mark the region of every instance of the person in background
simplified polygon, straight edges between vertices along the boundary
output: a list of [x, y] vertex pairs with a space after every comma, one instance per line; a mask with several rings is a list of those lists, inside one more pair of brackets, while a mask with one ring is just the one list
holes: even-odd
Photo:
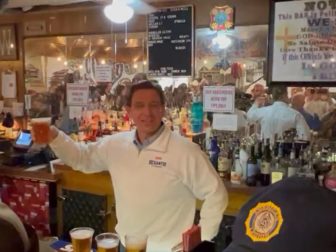
[[333, 231], [336, 221], [336, 193], [326, 188], [319, 186], [315, 180], [301, 177], [290, 177], [269, 186], [260, 192], [255, 194], [241, 209], [237, 216], [233, 226], [232, 243], [222, 252], [331, 252], [336, 251], [336, 235]]
[[[57, 156], [74, 169], [87, 173], [94, 173], [104, 171], [110, 172], [114, 190], [116, 205], [117, 225], [115, 229], [120, 236], [122, 244], [125, 244], [124, 238], [126, 234], [148, 234], [148, 241], [147, 252], [170, 252], [172, 247], [181, 242], [182, 233], [193, 225], [196, 207], [196, 199], [204, 200], [200, 213], [200, 223], [203, 240], [210, 240], [216, 237], [223, 214], [228, 202], [228, 196], [224, 185], [207, 157], [197, 145], [173, 132], [161, 122], [165, 111], [165, 99], [161, 87], [149, 81], [143, 81], [131, 86], [127, 98], [126, 108], [129, 115], [136, 125], [136, 130], [115, 134], [104, 138], [100, 141], [84, 145], [74, 142], [65, 134], [53, 126], [50, 127], [49, 144]], [[36, 132], [33, 132], [33, 140]]]
[[257, 83], [253, 85], [253, 87], [251, 91], [252, 99], [255, 100], [257, 99], [255, 98], [261, 97], [266, 95], [266, 91], [264, 85], [260, 84], [261, 83]]
[[141, 81], [148, 80], [146, 73], [138, 72], [140, 73], [137, 73], [133, 76], [132, 81], [132, 85], [137, 83]]
[[247, 119], [251, 122], [255, 123], [259, 123], [261, 127], [261, 134], [264, 139], [270, 138], [273, 142], [275, 134], [280, 136], [286, 131], [293, 128], [296, 129], [297, 134], [300, 140], [310, 140], [310, 130], [303, 116], [297, 111], [293, 109], [288, 106], [289, 101], [286, 86], [277, 86], [272, 88], [272, 95], [274, 102], [271, 106], [261, 107], [263, 103], [260, 103], [259, 99], [256, 99], [254, 103], [247, 113]]
[[25, 228], [23, 224], [17, 215], [4, 203], [0, 202], [0, 251], [21, 252], [27, 252], [31, 251], [30, 248], [30, 241], [27, 233]]
[[319, 118], [316, 114], [312, 114], [306, 111], [304, 107], [305, 101], [305, 95], [302, 93], [297, 93], [291, 97], [291, 102], [292, 108], [298, 111], [302, 114], [308, 125], [312, 130], [317, 131], [319, 130], [321, 123], [320, 119]]
[[306, 111], [312, 114], [317, 114], [320, 120], [322, 119], [325, 114], [329, 112], [330, 109], [329, 106], [328, 102], [321, 100], [321, 93], [320, 89], [316, 88], [315, 89], [309, 88], [308, 89], [306, 93], [306, 101], [304, 107]]

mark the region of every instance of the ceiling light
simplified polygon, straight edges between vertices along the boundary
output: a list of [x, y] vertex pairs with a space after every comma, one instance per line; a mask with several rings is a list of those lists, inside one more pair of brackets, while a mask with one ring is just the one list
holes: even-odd
[[133, 9], [126, 4], [119, 0], [114, 0], [112, 4], [108, 5], [104, 8], [104, 13], [106, 17], [110, 20], [115, 23], [119, 23], [120, 24], [125, 23], [133, 17], [134, 11]]
[[221, 49], [224, 49], [230, 46], [232, 42], [231, 39], [224, 34], [220, 33], [219, 34], [218, 32], [216, 37], [212, 39], [212, 43], [215, 45], [219, 45], [217, 46]]

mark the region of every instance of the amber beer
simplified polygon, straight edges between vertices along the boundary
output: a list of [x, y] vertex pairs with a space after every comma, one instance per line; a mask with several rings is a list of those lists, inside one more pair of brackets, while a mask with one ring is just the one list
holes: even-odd
[[117, 234], [113, 233], [104, 233], [100, 234], [95, 237], [97, 245], [97, 252], [118, 252], [119, 238], [119, 237]]
[[146, 248], [144, 247], [126, 247], [126, 252], [146, 252]]
[[48, 143], [49, 137], [49, 128], [51, 120], [50, 118], [35, 118], [31, 119], [31, 125], [34, 135], [34, 142], [39, 144], [43, 144]]
[[92, 238], [94, 231], [92, 228], [84, 227], [79, 227], [81, 228], [76, 228], [71, 230], [70, 233], [73, 249], [73, 252], [90, 252], [91, 250]]
[[126, 235], [125, 238], [125, 242], [126, 252], [146, 252], [147, 242], [147, 235]]

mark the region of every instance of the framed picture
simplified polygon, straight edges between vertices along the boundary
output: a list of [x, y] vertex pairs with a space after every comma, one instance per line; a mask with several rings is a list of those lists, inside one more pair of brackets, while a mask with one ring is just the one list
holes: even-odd
[[0, 61], [17, 60], [17, 47], [16, 32], [15, 25], [13, 24], [8, 24], [4, 25], [0, 25]]
[[272, 0], [271, 5], [269, 34], [268, 67], [268, 81], [270, 85], [277, 84], [283, 84], [293, 86], [334, 86], [336, 79], [336, 28], [335, 30], [336, 14], [335, 7], [330, 1], [304, 0], [286, 1], [276, 0]]

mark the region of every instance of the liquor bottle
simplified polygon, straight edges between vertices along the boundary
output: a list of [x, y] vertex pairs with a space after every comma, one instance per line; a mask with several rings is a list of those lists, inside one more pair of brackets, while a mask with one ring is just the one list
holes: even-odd
[[283, 144], [281, 141], [279, 144], [278, 151], [278, 155], [276, 159], [274, 161], [273, 165], [271, 169], [271, 183], [273, 184], [283, 179], [287, 176], [287, 169], [283, 164]]
[[191, 106], [191, 129], [193, 133], [198, 133], [202, 132], [203, 126], [203, 105], [200, 97], [195, 96], [193, 99], [193, 102]]
[[219, 176], [223, 179], [230, 180], [230, 169], [232, 165], [232, 160], [231, 160], [229, 151], [230, 151], [227, 146], [223, 143], [222, 142], [220, 149], [220, 151], [218, 157], [218, 170]]
[[295, 145], [293, 141], [292, 146], [290, 154], [290, 159], [288, 169], [288, 177], [290, 177], [296, 175], [299, 169], [299, 165], [297, 161], [296, 160], [296, 154]]
[[241, 163], [240, 160], [240, 152], [239, 143], [238, 143], [235, 149], [234, 154], [234, 159], [233, 164], [231, 169], [231, 173], [230, 180], [232, 184], [241, 184], [243, 172], [243, 168]]
[[266, 139], [266, 143], [264, 147], [264, 151], [261, 164], [260, 177], [261, 184], [262, 186], [266, 186], [270, 184], [270, 180], [271, 166], [272, 159], [270, 147], [270, 139]]
[[218, 171], [218, 157], [220, 150], [220, 149], [217, 142], [217, 137], [215, 136], [213, 136], [210, 141], [210, 147], [209, 152], [210, 160], [215, 169]]
[[257, 177], [256, 179], [257, 173], [257, 160], [255, 154], [255, 149], [254, 145], [252, 145], [250, 150], [250, 156], [247, 162], [247, 165], [246, 170], [247, 168], [246, 175], [247, 173], [246, 184], [249, 186], [256, 186], [257, 182]]
[[262, 147], [263, 149], [262, 141], [258, 141], [256, 145], [256, 150], [257, 150], [256, 154], [257, 164], [257, 181], [260, 181], [260, 174], [262, 162]]

